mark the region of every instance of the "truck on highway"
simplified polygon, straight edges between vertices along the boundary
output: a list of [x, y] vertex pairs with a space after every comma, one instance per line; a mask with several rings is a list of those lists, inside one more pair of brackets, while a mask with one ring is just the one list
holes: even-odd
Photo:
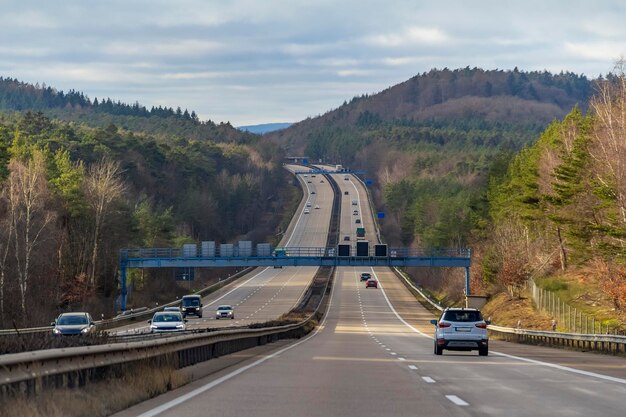
[[341, 172], [343, 169], [343, 168], [341, 164], [337, 164], [335, 167], [335, 168], [337, 172]]
[[356, 234], [357, 238], [361, 238], [365, 237], [365, 228], [361, 227], [360, 227], [356, 229]]

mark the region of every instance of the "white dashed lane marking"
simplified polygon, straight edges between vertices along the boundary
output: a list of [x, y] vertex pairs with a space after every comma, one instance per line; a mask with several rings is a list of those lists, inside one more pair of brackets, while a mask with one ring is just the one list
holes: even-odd
[[430, 377], [426, 376], [427, 377], [422, 377], [423, 380], [428, 383], [435, 383], [435, 380]]
[[412, 370], [416, 370], [418, 369], [417, 366], [413, 365], [409, 365], [408, 368]]
[[457, 396], [455, 395], [446, 395], [446, 398], [455, 404], [459, 406], [467, 406], [470, 404], [468, 403]]

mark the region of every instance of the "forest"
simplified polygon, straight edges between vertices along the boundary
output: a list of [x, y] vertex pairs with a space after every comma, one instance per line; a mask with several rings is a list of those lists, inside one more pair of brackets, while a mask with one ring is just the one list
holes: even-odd
[[[97, 316], [101, 313], [109, 317], [115, 313], [116, 298], [119, 293], [118, 280], [119, 249], [126, 247], [180, 247], [183, 243], [211, 240], [226, 242], [241, 238], [262, 241], [275, 234], [280, 217], [283, 194], [280, 190], [288, 184], [288, 177], [282, 168], [281, 150], [258, 137], [243, 135], [238, 140], [229, 142], [161, 135], [156, 136], [126, 130], [111, 124], [104, 128], [49, 118], [41, 112], [26, 111], [0, 114], [0, 327], [25, 326], [50, 322], [57, 312], [79, 308], [87, 309]], [[133, 285], [139, 285], [143, 275], [135, 278]]]

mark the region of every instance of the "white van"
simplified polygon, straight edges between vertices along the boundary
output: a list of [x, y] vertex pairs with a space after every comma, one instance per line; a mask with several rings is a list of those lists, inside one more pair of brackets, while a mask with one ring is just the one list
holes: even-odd
[[358, 203], [356, 199], [353, 199], [352, 201], [352, 205], [356, 205], [354, 206], [358, 205]]

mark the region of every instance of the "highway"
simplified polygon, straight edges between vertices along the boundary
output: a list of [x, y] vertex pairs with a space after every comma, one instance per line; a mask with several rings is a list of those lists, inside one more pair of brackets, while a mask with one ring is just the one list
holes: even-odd
[[[527, 416], [625, 416], [626, 360], [616, 357], [491, 341], [489, 357], [479, 357], [476, 352], [444, 352], [443, 356], [433, 355], [432, 326], [428, 322], [433, 316], [420, 305], [389, 269], [383, 268], [369, 269], [382, 285], [380, 289], [367, 289], [359, 280], [360, 268], [338, 268], [328, 312], [319, 328], [306, 338], [295, 342], [278, 344], [275, 350], [252, 355], [233, 366], [117, 414], [118, 417], [139, 416], [243, 416], [472, 416], [516, 417]], [[368, 233], [373, 233], [373, 221], [362, 186], [352, 179], [345, 182], [342, 175], [337, 180], [343, 192], [349, 190], [351, 200], [358, 193], [358, 210]], [[341, 236], [352, 233], [355, 227], [353, 209], [344, 195], [341, 219]]]
[[[298, 302], [317, 271], [317, 267], [297, 267], [280, 269], [268, 268], [257, 268], [247, 275], [211, 294], [203, 299], [203, 317], [188, 316], [187, 329], [223, 327], [245, 325], [275, 319], [291, 310]], [[303, 201], [279, 246], [306, 247], [325, 247], [327, 239], [334, 195], [331, 187], [320, 174], [314, 177], [309, 176], [300, 178], [304, 192]], [[149, 331], [149, 325], [146, 320], [142, 322], [114, 329], [113, 332], [117, 334], [140, 333]], [[235, 319], [215, 320], [215, 312], [217, 305], [228, 304], [234, 307]], [[305, 169], [301, 166], [287, 165], [287, 169], [292, 172]], [[311, 203], [308, 214], [304, 214], [307, 201]]]

